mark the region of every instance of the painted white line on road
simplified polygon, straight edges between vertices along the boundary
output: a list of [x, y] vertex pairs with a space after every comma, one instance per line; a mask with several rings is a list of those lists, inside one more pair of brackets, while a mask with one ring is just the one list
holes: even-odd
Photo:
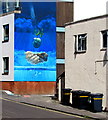
[[3, 98], [0, 98], [1, 99], [7, 101], [8, 101], [19, 104], [27, 106], [34, 108], [38, 108], [39, 109], [48, 111], [62, 114], [69, 116], [71, 116], [79, 118], [85, 118], [80, 116], [69, 114], [70, 113], [59, 112], [61, 111], [52, 110], [50, 109], [37, 106], [31, 105], [25, 103], [21, 103], [16, 101]]

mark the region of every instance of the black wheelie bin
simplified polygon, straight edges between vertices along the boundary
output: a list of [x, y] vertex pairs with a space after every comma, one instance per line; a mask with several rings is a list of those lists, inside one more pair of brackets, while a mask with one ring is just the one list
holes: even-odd
[[65, 89], [61, 89], [64, 90], [62, 92], [63, 94], [61, 103], [65, 105], [70, 105], [70, 94], [72, 89], [67, 89], [69, 88]]
[[72, 91], [72, 106], [80, 109], [88, 109], [88, 104], [90, 92], [86, 91], [83, 91], [79, 90], [77, 91]]

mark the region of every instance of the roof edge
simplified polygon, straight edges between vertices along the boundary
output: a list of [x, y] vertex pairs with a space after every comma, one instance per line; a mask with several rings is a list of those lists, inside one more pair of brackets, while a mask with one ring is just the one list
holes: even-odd
[[19, 11], [15, 10], [13, 11], [1, 14], [0, 13], [0, 17], [2, 17], [10, 14], [17, 13], [21, 13], [20, 9]]
[[58, 2], [74, 2], [74, 0], [55, 0]]
[[84, 22], [86, 22], [92, 20], [103, 18], [108, 17], [108, 14], [104, 14], [106, 15], [97, 16], [93, 17], [80, 20], [76, 21], [72, 22], [74, 21], [66, 23], [65, 22], [65, 26], [66, 26], [79, 23]]

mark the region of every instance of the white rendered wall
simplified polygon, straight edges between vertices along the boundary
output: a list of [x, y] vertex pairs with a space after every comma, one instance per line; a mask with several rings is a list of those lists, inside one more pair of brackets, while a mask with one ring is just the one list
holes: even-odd
[[[89, 91], [95, 93], [103, 93], [104, 95], [103, 103], [103, 107], [106, 107], [106, 101], [107, 97], [106, 90], [106, 66], [107, 62], [95, 62], [97, 61], [105, 59], [106, 51], [106, 50], [101, 51], [102, 46], [101, 37], [101, 32], [102, 30], [106, 30], [106, 18], [104, 17], [105, 18], [100, 18], [77, 23], [76, 24], [72, 24], [68, 26], [66, 26], [65, 41], [65, 86], [66, 88], [70, 88], [74, 90], [82, 90]], [[87, 33], [87, 49], [86, 53], [74, 54], [75, 50], [75, 40], [74, 35], [82, 34], [86, 33]]]
[[106, 14], [106, 3], [108, 0], [74, 0], [74, 21], [80, 20], [88, 18], [102, 15]]
[[[4, 43], [2, 43], [2, 57], [9, 57], [9, 74], [7, 75], [2, 75], [2, 81], [13, 81], [14, 79], [14, 14], [10, 14], [8, 15], [0, 17], [2, 18], [2, 27], [1, 25], [2, 30], [2, 34], [1, 37], [3, 41], [3, 25], [8, 24], [9, 24], [9, 41]], [[3, 59], [2, 61], [2, 72], [3, 70]]]

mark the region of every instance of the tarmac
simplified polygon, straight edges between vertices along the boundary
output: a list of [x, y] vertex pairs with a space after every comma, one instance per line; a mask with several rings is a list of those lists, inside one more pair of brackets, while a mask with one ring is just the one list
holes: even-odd
[[108, 112], [99, 112], [95, 113], [82, 109], [72, 108], [74, 107], [70, 106], [59, 104], [61, 103], [57, 100], [51, 98], [55, 97], [51, 95], [26, 95], [20, 96], [22, 95], [7, 94], [7, 93], [3, 91], [2, 93], [2, 97], [3, 99], [7, 99], [18, 102], [32, 105], [44, 108], [53, 110], [62, 112], [75, 115], [84, 117], [93, 119], [98, 120], [108, 120]]

